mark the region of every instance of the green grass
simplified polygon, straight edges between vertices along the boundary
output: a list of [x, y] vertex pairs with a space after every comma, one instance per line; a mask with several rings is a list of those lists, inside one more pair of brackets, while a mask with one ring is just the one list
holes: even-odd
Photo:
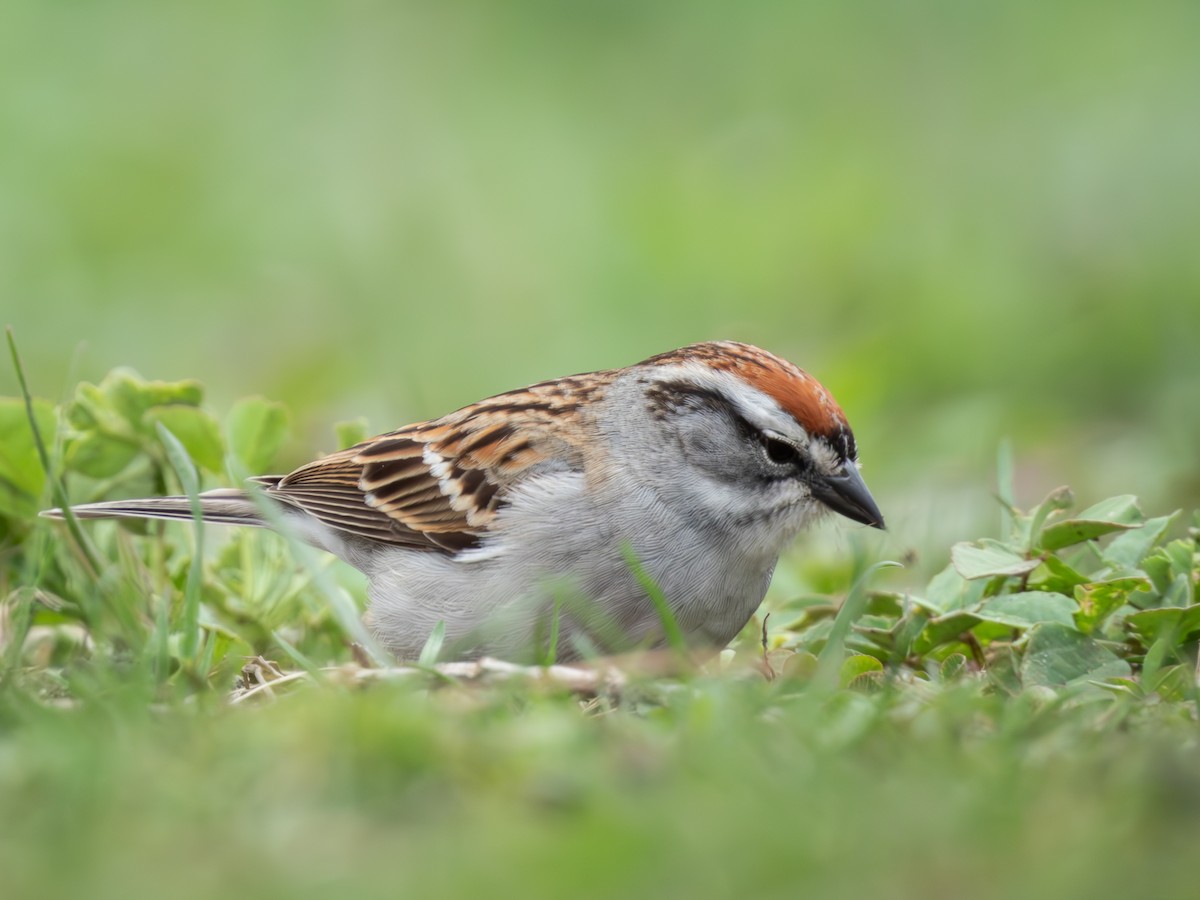
[[969, 683], [938, 692], [901, 688], [814, 698], [794, 685], [723, 676], [704, 678], [614, 709], [581, 710], [575, 699], [527, 690], [379, 687], [366, 692], [310, 687], [264, 707], [224, 709], [220, 702], [149, 709], [142, 694], [114, 688], [69, 711], [32, 707], [7, 694], [0, 709], [1, 859], [7, 896], [202, 897], [241, 893], [267, 897], [519, 894], [523, 896], [772, 896], [1020, 897], [1085, 897], [1115, 893], [1183, 898], [1195, 893], [1190, 852], [1200, 834], [1200, 769], [1195, 718], [1175, 706], [1102, 701], [1074, 704], [1034, 695], [1003, 698]]

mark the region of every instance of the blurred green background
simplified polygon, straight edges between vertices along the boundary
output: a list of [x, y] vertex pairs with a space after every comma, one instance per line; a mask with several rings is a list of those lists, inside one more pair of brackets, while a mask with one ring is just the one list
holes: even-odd
[[[298, 419], [290, 463], [331, 448], [330, 422], [365, 414], [378, 431], [537, 379], [626, 363], [693, 340], [728, 337], [759, 343], [815, 372], [838, 396], [858, 431], [865, 471], [902, 545], [973, 536], [990, 517], [997, 445], [1012, 438], [1022, 502], [1067, 481], [1088, 501], [1119, 492], [1141, 493], [1154, 513], [1200, 501], [1200, 52], [1200, 5], [1191, 2], [843, 3], [552, 2], [492, 3], [54, 3], [9, 0], [0, 19], [0, 318], [14, 326], [37, 393], [54, 398], [120, 364], [154, 378], [199, 378], [220, 410], [245, 393], [286, 399]], [[14, 376], [2, 366], [0, 394], [16, 393]]]

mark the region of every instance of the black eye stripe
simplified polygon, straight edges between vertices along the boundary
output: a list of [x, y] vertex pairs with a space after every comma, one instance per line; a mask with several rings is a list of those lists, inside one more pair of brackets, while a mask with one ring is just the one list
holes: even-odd
[[[727, 415], [735, 424], [746, 441], [758, 443], [767, 459], [772, 465], [789, 468], [796, 471], [771, 476], [772, 478], [790, 477], [808, 470], [813, 463], [806, 451], [789, 442], [765, 433], [745, 418], [727, 398], [717, 391], [683, 381], [668, 381], [649, 385], [646, 393], [651, 415], [660, 420], [671, 414], [686, 410], [709, 410]], [[853, 438], [847, 430], [839, 433], [840, 453], [853, 453]]]

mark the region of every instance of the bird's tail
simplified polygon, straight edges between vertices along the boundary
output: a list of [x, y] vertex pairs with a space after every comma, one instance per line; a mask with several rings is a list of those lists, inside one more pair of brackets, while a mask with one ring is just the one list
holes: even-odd
[[[122, 500], [78, 505], [70, 507], [75, 516], [81, 519], [124, 518], [191, 520], [193, 516], [190, 500], [186, 495], [154, 498]], [[233, 489], [217, 489], [198, 495], [202, 519], [207, 522], [265, 527], [269, 527], [269, 522], [264, 518], [253, 500], [244, 491]], [[42, 517], [64, 519], [63, 509], [43, 510]]]

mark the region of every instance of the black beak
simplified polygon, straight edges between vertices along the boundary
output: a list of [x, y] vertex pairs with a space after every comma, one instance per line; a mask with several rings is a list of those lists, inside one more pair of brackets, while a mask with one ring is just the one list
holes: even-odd
[[842, 467], [839, 473], [831, 477], [814, 476], [811, 482], [811, 490], [814, 497], [832, 510], [854, 521], [881, 529], [885, 527], [883, 517], [854, 463], [847, 461]]

